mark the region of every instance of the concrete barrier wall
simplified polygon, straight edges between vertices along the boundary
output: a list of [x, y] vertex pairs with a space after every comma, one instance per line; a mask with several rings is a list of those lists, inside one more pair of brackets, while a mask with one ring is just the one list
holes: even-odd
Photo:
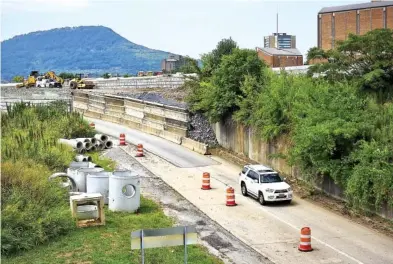
[[188, 126], [190, 117], [186, 109], [149, 102], [131, 98], [126, 98], [110, 95], [100, 95], [77, 91], [75, 91], [73, 98], [73, 106], [75, 111], [82, 113], [86, 116], [124, 125], [165, 139], [174, 143], [184, 145], [185, 147], [202, 154], [208, 154], [208, 149], [207, 145], [187, 138]]
[[[285, 156], [288, 152], [290, 144], [287, 138], [283, 137], [274, 142], [267, 142], [260, 139], [261, 138], [253, 128], [247, 127], [237, 123], [229, 121], [230, 122], [221, 122], [213, 124], [212, 126], [219, 144], [223, 147], [237, 153], [242, 154], [251, 159], [258, 162], [272, 167], [276, 170], [283, 174], [297, 178], [303, 178], [298, 167], [288, 165]], [[314, 182], [315, 187], [330, 195], [339, 199], [344, 200], [344, 194], [342, 189], [336, 184], [332, 178], [326, 176]], [[384, 205], [382, 209], [376, 213], [384, 218], [393, 219], [393, 207], [389, 207], [388, 205]]]

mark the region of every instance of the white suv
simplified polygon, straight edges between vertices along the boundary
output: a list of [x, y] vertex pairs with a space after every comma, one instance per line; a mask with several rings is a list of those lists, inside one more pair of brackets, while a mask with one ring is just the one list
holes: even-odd
[[285, 177], [283, 180], [279, 174], [272, 169], [268, 167], [261, 165], [245, 165], [241, 173], [239, 173], [239, 183], [241, 187], [242, 194], [245, 196], [249, 195], [258, 198], [259, 203], [263, 205], [267, 202], [282, 201], [291, 202], [293, 196], [293, 192], [291, 187], [285, 181]]

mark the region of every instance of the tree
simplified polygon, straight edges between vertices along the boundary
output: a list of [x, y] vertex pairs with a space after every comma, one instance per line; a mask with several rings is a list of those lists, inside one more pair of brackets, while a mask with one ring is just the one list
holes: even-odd
[[202, 55], [202, 65], [203, 65], [201, 73], [202, 77], [211, 77], [213, 73], [219, 66], [221, 62], [221, 60], [224, 55], [228, 55], [231, 54], [234, 49], [238, 48], [237, 43], [231, 38], [227, 39], [223, 39], [217, 44], [216, 48], [209, 53], [205, 54]]
[[183, 65], [175, 72], [180, 72], [185, 74], [194, 73], [200, 73], [200, 67], [199, 69], [197, 60], [194, 59], [187, 56], [183, 59], [185, 60], [184, 65]]
[[111, 74], [109, 73], [104, 73], [101, 77], [105, 79], [109, 79], [111, 76]]
[[349, 80], [353, 80], [357, 82], [361, 91], [371, 94], [381, 103], [393, 99], [393, 29], [375, 29], [361, 36], [350, 34], [347, 40], [337, 42], [337, 48], [326, 53], [326, 56], [330, 62], [322, 64], [317, 64], [310, 67], [310, 73], [323, 73], [326, 78], [332, 81]]
[[123, 77], [126, 78], [131, 77], [131, 75], [127, 73], [128, 74], [124, 74]]
[[[201, 111], [205, 113], [212, 122], [216, 122], [223, 118], [229, 117], [235, 112], [239, 110], [240, 101], [249, 95], [250, 87], [259, 88], [255, 83], [264, 83], [263, 70], [265, 66], [264, 62], [260, 60], [254, 50], [244, 49], [233, 49], [232, 54], [222, 56], [219, 67], [213, 72], [213, 76], [207, 81], [202, 81], [200, 85], [200, 89], [195, 90], [196, 94], [192, 95], [193, 102], [192, 109], [195, 111]], [[242, 88], [244, 82], [247, 86]], [[245, 82], [247, 76], [248, 81]]]
[[71, 79], [75, 78], [75, 75], [73, 73], [69, 73], [63, 72], [59, 74], [59, 78], [60, 77], [63, 79]]
[[18, 76], [14, 76], [12, 80], [14, 83], [20, 83], [24, 81], [24, 77], [22, 76], [16, 75]]
[[309, 64], [311, 59], [327, 59], [327, 56], [325, 51], [318, 47], [311, 47], [307, 52], [307, 59], [306, 64]]

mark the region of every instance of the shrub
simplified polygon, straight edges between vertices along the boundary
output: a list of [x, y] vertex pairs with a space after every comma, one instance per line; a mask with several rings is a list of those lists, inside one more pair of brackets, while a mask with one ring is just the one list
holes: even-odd
[[2, 197], [1, 209], [2, 213], [2, 232], [1, 236], [2, 244], [1, 248], [2, 254], [7, 255], [30, 249], [51, 239], [66, 233], [73, 228], [72, 219], [69, 210], [67, 191], [59, 188], [55, 181], [49, 182], [48, 178], [52, 172], [64, 171], [72, 160], [74, 155], [71, 147], [58, 143], [58, 138], [71, 137], [93, 136], [94, 131], [78, 113], [67, 113], [67, 104], [56, 102], [50, 105], [32, 106], [19, 103], [7, 108], [7, 113], [1, 113], [2, 143], [2, 175], [1, 179], [2, 187], [1, 191]]
[[5, 162], [1, 164], [2, 175], [1, 179], [2, 189], [1, 187], [2, 201], [1, 205], [2, 213], [2, 218], [1, 225], [2, 229], [1, 238], [1, 251], [3, 255], [9, 255], [19, 251], [31, 249], [38, 244], [45, 243], [50, 239], [66, 233], [72, 229], [74, 225], [70, 216], [68, 201], [68, 194], [64, 189], [60, 189], [56, 183], [47, 180], [51, 173], [46, 166], [38, 164], [32, 160], [25, 160], [14, 162]]

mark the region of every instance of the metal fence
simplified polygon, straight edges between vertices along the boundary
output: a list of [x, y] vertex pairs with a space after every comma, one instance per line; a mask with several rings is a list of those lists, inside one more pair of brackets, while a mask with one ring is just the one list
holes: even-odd
[[67, 104], [69, 113], [70, 112], [72, 112], [73, 108], [73, 106], [72, 99], [25, 99], [27, 100], [12, 98], [1, 98], [0, 107], [1, 107], [1, 111], [5, 111], [7, 110], [7, 106], [11, 106], [17, 103], [21, 103], [22, 102], [26, 104], [35, 105], [49, 105], [54, 102], [64, 102]]

